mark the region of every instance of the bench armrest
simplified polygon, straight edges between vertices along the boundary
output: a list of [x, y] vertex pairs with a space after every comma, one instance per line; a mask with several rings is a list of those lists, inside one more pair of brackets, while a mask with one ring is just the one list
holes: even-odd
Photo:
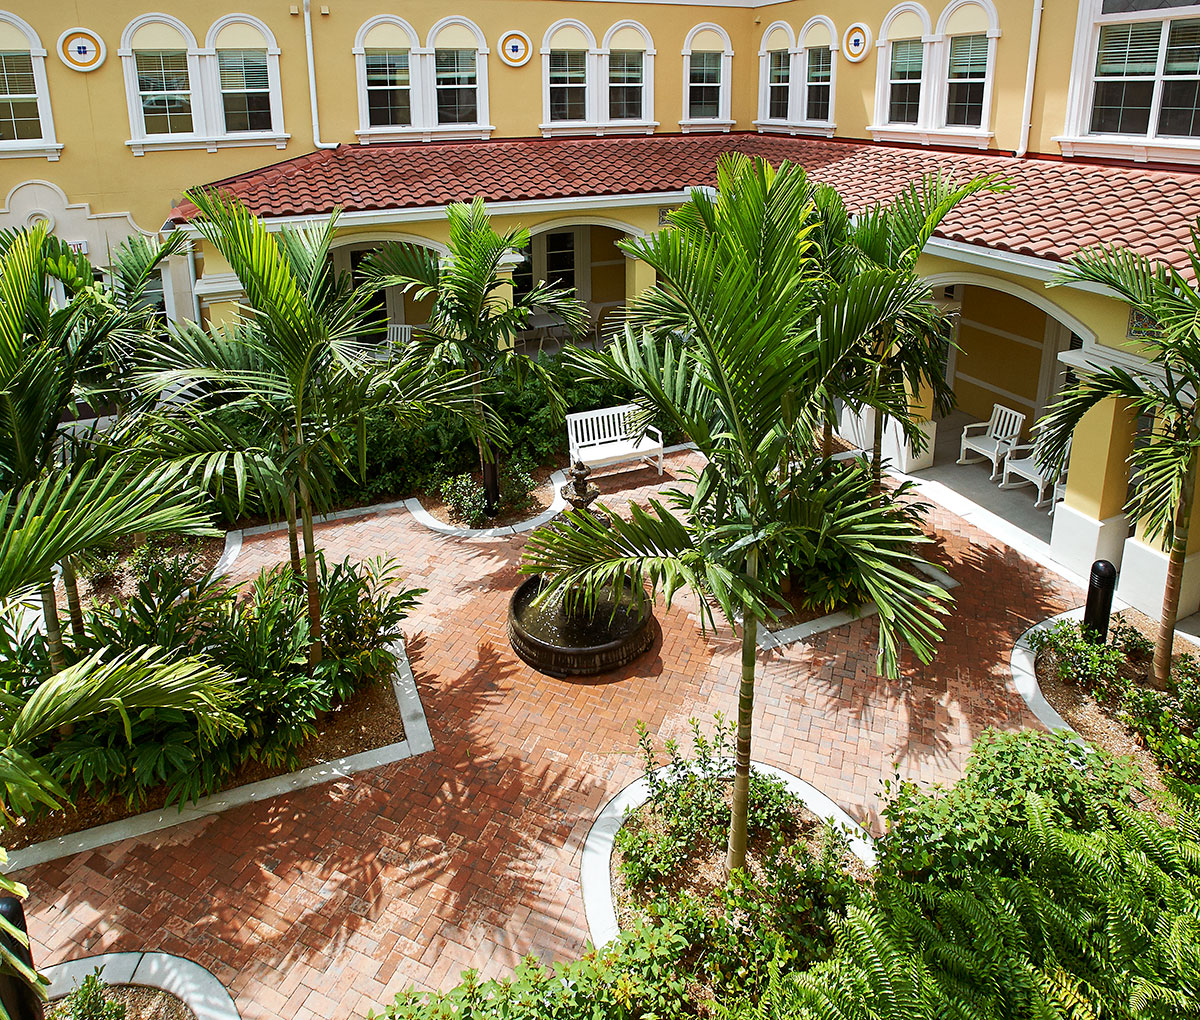
[[647, 426], [645, 434], [653, 436], [660, 445], [663, 443], [663, 439], [661, 431], [656, 426]]

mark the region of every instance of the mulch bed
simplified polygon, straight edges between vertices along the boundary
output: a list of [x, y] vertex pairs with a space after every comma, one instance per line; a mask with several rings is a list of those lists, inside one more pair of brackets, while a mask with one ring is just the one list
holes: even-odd
[[[331, 762], [359, 752], [378, 748], [404, 739], [403, 725], [390, 680], [382, 680], [359, 691], [347, 702], [318, 721], [319, 733], [298, 749], [299, 768]], [[6, 827], [2, 839], [3, 845], [10, 851], [152, 810], [164, 808], [166, 800], [166, 789], [161, 787], [151, 792], [145, 801], [131, 807], [123, 799], [115, 798], [102, 803], [87, 795], [80, 795], [73, 807], [37, 816], [31, 822], [22, 819]], [[259, 762], [247, 761], [222, 789], [228, 789], [289, 773], [291, 769], [270, 767]]]
[[[1045, 651], [1036, 659], [1036, 675], [1038, 684], [1046, 700], [1081, 737], [1111, 754], [1131, 759], [1142, 775], [1148, 791], [1162, 791], [1166, 789], [1165, 772], [1145, 745], [1141, 737], [1124, 722], [1117, 707], [1094, 697], [1090, 691], [1078, 684], [1062, 681], [1058, 677], [1052, 652]], [[1153, 642], [1157, 632], [1157, 624], [1139, 611], [1130, 609], [1114, 615], [1134, 626]], [[1128, 662], [1126, 675], [1147, 686], [1151, 660], [1140, 662]], [[1177, 631], [1172, 649], [1174, 659], [1183, 653], [1197, 654], [1200, 649]]]
[[[724, 841], [710, 841], [699, 846], [685, 869], [678, 874], [668, 891], [672, 893], [686, 892], [702, 899], [726, 883], [726, 847]], [[631, 926], [640, 909], [636, 894], [626, 883], [620, 866], [623, 858], [621, 851], [614, 846], [610, 859], [610, 881], [619, 927], [626, 929]], [[797, 805], [792, 811], [798, 833], [797, 841], [803, 843], [812, 855], [819, 858], [823, 851], [827, 833], [825, 822], [803, 806]], [[747, 870], [755, 879], [763, 880], [769, 861], [766, 857], [768, 847], [752, 838], [747, 849]], [[859, 881], [870, 881], [870, 870], [843, 843], [840, 848], [839, 862], [844, 871]], [[652, 831], [661, 832], [663, 823], [652, 804], [648, 802], [631, 812], [633, 816]], [[726, 803], [732, 802], [732, 781], [727, 782]]]
[[[511, 526], [538, 516], [550, 508], [553, 504], [555, 494], [553, 485], [549, 481], [551, 474], [558, 469], [551, 467], [540, 467], [531, 472], [537, 486], [530, 494], [530, 503], [526, 508], [497, 516], [477, 526], [483, 528], [494, 528]], [[465, 523], [452, 514], [445, 504], [437, 490], [417, 495], [423, 508], [433, 517], [443, 523], [459, 527], [467, 527]], [[472, 474], [473, 481], [482, 485], [482, 471], [477, 471]]]
[[[118, 555], [118, 565], [113, 577], [97, 583], [81, 575], [77, 580], [81, 601], [86, 605], [99, 599], [107, 601], [125, 601], [137, 591], [138, 581], [125, 567], [125, 562], [132, 551], [143, 543], [130, 537], [121, 541], [114, 547]], [[197, 560], [197, 577], [215, 568], [225, 548], [224, 536], [196, 537], [174, 534], [151, 535], [151, 541], [172, 555], [190, 554]], [[61, 581], [56, 586], [58, 601], [65, 625], [67, 605]]]
[[[166, 990], [137, 985], [111, 985], [104, 990], [108, 1001], [125, 1005], [125, 1020], [195, 1020], [195, 1016], [182, 1000]], [[45, 1012], [46, 1020], [69, 1020], [68, 1005], [63, 999], [47, 1005]]]

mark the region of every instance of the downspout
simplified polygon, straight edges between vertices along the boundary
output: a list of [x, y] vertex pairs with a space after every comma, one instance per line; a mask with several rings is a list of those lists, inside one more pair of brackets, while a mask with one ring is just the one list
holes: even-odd
[[303, 0], [303, 15], [308, 71], [308, 78], [313, 136], [313, 143], [316, 149], [334, 149], [338, 148], [338, 143], [334, 142], [327, 143], [320, 140], [320, 131], [315, 66], [311, 12], [311, 0]]
[[1028, 149], [1031, 128], [1033, 97], [1044, 0], [1034, 0], [1023, 107], [1020, 143], [1015, 153], [1016, 157], [1023, 157]]
[[201, 320], [201, 312], [200, 299], [196, 289], [198, 280], [196, 263], [195, 242], [193, 238], [189, 237], [188, 242], [188, 261], [192, 301], [195, 323], [200, 324]]

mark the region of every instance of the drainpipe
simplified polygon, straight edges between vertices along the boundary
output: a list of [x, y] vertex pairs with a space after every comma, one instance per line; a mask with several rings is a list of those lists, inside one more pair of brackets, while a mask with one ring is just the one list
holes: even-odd
[[320, 137], [320, 131], [315, 66], [311, 12], [311, 0], [303, 0], [303, 15], [308, 71], [308, 77], [313, 135], [313, 144], [318, 149], [336, 149], [339, 144], [335, 142], [321, 142]]
[[197, 273], [195, 243], [189, 236], [187, 253], [193, 310], [195, 323], [199, 325], [201, 321], [201, 312], [200, 299], [196, 289], [198, 280]]
[[1023, 107], [1020, 143], [1015, 153], [1016, 157], [1023, 157], [1028, 149], [1031, 126], [1034, 87], [1044, 0], [1034, 0], [1026, 80]]

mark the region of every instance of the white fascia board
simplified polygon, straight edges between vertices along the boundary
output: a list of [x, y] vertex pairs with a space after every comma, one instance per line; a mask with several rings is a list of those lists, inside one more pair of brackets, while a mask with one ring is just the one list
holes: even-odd
[[[934, 237], [924, 246], [923, 253], [954, 260], [994, 271], [1009, 273], [1043, 283], [1048, 282], [1061, 276], [1064, 268], [1063, 264], [1052, 260], [1013, 253], [944, 238]], [[1086, 282], [1073, 282], [1062, 285], [1071, 289], [1082, 290], [1113, 297], [1118, 296], [1109, 289], [1100, 285]]]
[[[489, 202], [485, 205], [490, 215], [523, 215], [532, 213], [590, 211], [638, 206], [676, 205], [690, 200], [692, 188], [666, 192], [593, 196], [576, 196], [535, 200]], [[448, 206], [440, 204], [412, 208], [352, 211], [339, 214], [338, 226], [384, 225], [394, 223], [410, 223], [444, 219]], [[277, 229], [287, 226], [309, 226], [326, 218], [328, 214], [263, 218], [269, 229]], [[179, 227], [190, 235], [199, 237], [199, 232], [190, 222]]]

